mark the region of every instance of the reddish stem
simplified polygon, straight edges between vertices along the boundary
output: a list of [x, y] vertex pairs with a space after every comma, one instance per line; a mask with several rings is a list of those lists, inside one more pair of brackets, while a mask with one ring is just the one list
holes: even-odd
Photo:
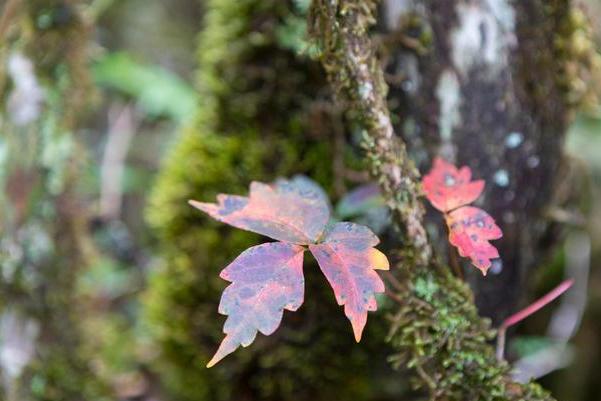
[[501, 327], [506, 329], [525, 319], [526, 318], [536, 312], [561, 295], [573, 285], [574, 281], [573, 279], [567, 279], [560, 284], [548, 293], [530, 305], [505, 319], [501, 325]]
[[560, 284], [548, 293], [525, 308], [512, 315], [505, 319], [498, 329], [497, 340], [497, 358], [499, 361], [503, 359], [504, 354], [506, 330], [510, 327], [530, 316], [557, 298], [570, 288], [574, 284], [574, 279], [567, 279]]

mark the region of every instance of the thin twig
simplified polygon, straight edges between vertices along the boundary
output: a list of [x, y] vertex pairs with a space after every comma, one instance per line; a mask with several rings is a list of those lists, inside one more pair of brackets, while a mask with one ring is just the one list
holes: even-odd
[[563, 282], [545, 295], [525, 308], [507, 318], [501, 325], [507, 328], [514, 325], [536, 312], [557, 298], [570, 288], [574, 282], [573, 278], [563, 281]]
[[4, 36], [10, 25], [10, 23], [18, 8], [20, 4], [21, 0], [8, 0], [4, 7], [1, 15], [0, 16], [0, 43], [4, 41]]
[[394, 289], [400, 292], [405, 292], [406, 288], [390, 271], [383, 271], [382, 273], [388, 282], [392, 285]]
[[578, 328], [586, 305], [587, 297], [588, 278], [590, 267], [591, 243], [589, 234], [582, 232], [576, 232], [569, 235], [565, 242], [566, 265], [564, 273], [566, 277], [574, 277], [573, 291], [568, 292], [561, 300], [560, 306], [553, 312], [546, 334], [548, 338], [553, 340], [553, 344], [544, 348], [533, 354], [525, 356], [513, 363], [512, 376], [516, 381], [524, 383], [533, 379], [537, 379], [553, 371], [567, 366], [571, 361], [568, 343]]
[[431, 394], [435, 394], [437, 386], [436, 385], [435, 381], [425, 372], [423, 368], [420, 364], [416, 364], [416, 365], [415, 369], [418, 374], [427, 385], [431, 393]]
[[496, 354], [498, 360], [502, 360], [504, 356], [505, 342], [506, 332], [508, 328], [518, 323], [536, 312], [557, 298], [570, 288], [574, 282], [573, 278], [564, 281], [548, 293], [531, 304], [504, 320], [498, 330], [497, 339], [497, 347]]
[[385, 295], [397, 303], [401, 305], [405, 304], [404, 303], [403, 299], [395, 293], [387, 289], [385, 291]]
[[370, 178], [369, 173], [362, 171], [357, 171], [349, 169], [345, 169], [344, 175], [345, 179], [353, 183], [361, 183], [361, 184], [370, 182]]
[[[459, 262], [457, 252], [455, 248], [449, 245], [448, 249], [449, 261], [453, 271], [456, 277], [461, 278], [459, 279], [464, 280], [464, 277], [463, 270]], [[447, 233], [450, 234], [450, 228], [447, 224]]]
[[498, 361], [502, 361], [504, 358], [505, 349], [506, 343], [506, 332], [507, 328], [501, 327], [500, 327], [497, 333], [496, 353], [496, 357]]
[[133, 138], [137, 130], [138, 122], [131, 105], [127, 105], [118, 110], [113, 106], [109, 112], [109, 129], [107, 135], [107, 140], [101, 166], [101, 179], [100, 212], [101, 216], [110, 219], [118, 218], [121, 210], [123, 191], [123, 179], [127, 154]]

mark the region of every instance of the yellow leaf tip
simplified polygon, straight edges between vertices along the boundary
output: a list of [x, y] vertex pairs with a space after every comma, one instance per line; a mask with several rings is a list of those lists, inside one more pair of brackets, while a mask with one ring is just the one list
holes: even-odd
[[224, 356], [220, 356], [217, 354], [216, 353], [213, 357], [206, 365], [207, 368], [210, 368], [216, 365], [223, 357]]
[[354, 324], [353, 327], [353, 331], [355, 340], [358, 344], [361, 341], [363, 328], [357, 327], [356, 328]]
[[369, 255], [370, 259], [370, 264], [374, 269], [381, 270], [389, 270], [390, 266], [389, 261], [385, 254], [384, 254], [376, 248], [372, 248]]

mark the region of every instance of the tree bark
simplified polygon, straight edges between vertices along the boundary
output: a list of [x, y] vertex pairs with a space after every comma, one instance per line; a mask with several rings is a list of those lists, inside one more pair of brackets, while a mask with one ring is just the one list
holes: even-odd
[[[502, 257], [495, 261], [489, 275], [485, 278], [465, 264], [470, 283], [474, 289], [479, 310], [498, 324], [513, 311], [523, 297], [527, 279], [535, 267], [545, 262], [549, 247], [549, 218], [544, 214], [555, 202], [563, 156], [562, 150], [570, 108], [565, 68], [567, 52], [556, 44], [563, 38], [569, 38], [572, 28], [569, 22], [570, 0], [513, 2], [501, 0], [411, 2], [400, 0], [385, 0], [382, 5], [385, 16], [381, 25], [387, 33], [387, 70], [389, 79], [392, 113], [399, 117], [395, 128], [406, 139], [411, 154], [422, 170], [426, 170], [435, 154], [457, 164], [470, 166], [476, 177], [487, 182], [484, 194], [478, 201], [496, 220], [503, 230], [503, 238], [495, 243]], [[414, 42], [401, 41], [408, 38]]]
[[84, 399], [107, 400], [108, 389], [94, 374], [90, 365], [91, 357], [84, 352], [80, 310], [81, 304], [76, 291], [78, 278], [89, 262], [86, 212], [77, 191], [83, 159], [79, 141], [76, 136], [77, 122], [89, 94], [87, 82], [87, 46], [89, 38], [89, 27], [80, 12], [82, 1], [23, 0], [7, 2], [3, 13], [0, 46], [0, 97], [4, 100], [0, 114], [1, 149], [0, 240], [0, 331], [2, 355], [3, 400], [79, 400]]
[[[526, 246], [525, 250], [514, 248], [496, 269], [506, 279], [485, 289], [504, 299], [508, 295], [499, 293], [509, 283], [519, 288], [510, 295], [518, 294], [525, 270], [532, 267], [534, 248], [546, 229], [540, 214], [552, 194], [567, 116], [567, 107], [552, 71], [534, 80], [531, 70], [515, 72], [509, 67], [520, 61], [512, 58], [523, 28], [516, 22], [515, 15], [521, 11], [538, 23], [551, 24], [523, 40], [524, 52], [536, 50], [533, 65], [544, 64], [555, 52], [546, 48], [538, 49], [556, 26], [539, 3], [517, 9], [505, 2], [432, 2], [423, 3], [420, 18], [431, 27], [429, 50], [415, 38], [400, 37], [416, 51], [426, 51], [429, 56], [415, 59], [399, 58], [396, 74], [401, 76], [401, 95], [392, 93], [390, 101], [393, 105], [403, 96], [406, 104], [413, 104], [405, 111], [399, 101], [397, 112], [403, 118], [396, 128], [412, 126], [414, 131], [406, 134], [424, 165], [428, 162], [428, 154], [441, 154], [452, 161], [462, 163], [460, 155], [497, 185], [487, 192], [483, 203], [495, 213], [514, 213], [514, 219], [501, 215], [509, 235], [501, 250], [509, 246]], [[492, 338], [488, 323], [477, 314], [470, 291], [436, 260], [402, 259], [398, 266], [403, 276], [397, 297], [399, 310], [392, 320], [390, 340], [399, 353], [391, 358], [397, 367], [404, 365], [414, 370], [416, 387], [427, 389], [432, 400], [484, 399], [489, 400], [547, 400], [551, 397], [534, 384], [522, 385], [513, 382], [505, 363], [496, 361], [493, 350], [486, 342]], [[382, 79], [382, 70], [368, 32], [375, 21], [376, 1], [360, 2], [314, 0], [310, 20], [314, 37], [320, 46], [322, 63], [339, 100], [366, 133], [367, 162], [393, 210], [412, 210], [416, 194], [403, 192], [417, 189], [417, 175], [402, 169], [407, 163], [403, 143], [394, 134], [386, 103], [387, 88]], [[402, 212], [395, 219], [409, 237], [402, 240], [401, 255], [408, 248], [414, 253], [416, 240], [407, 228], [409, 221]], [[493, 307], [488, 313], [497, 319], [508, 313], [515, 302], [482, 302], [482, 308]], [[406, 12], [405, 4], [387, 2], [389, 24]], [[516, 218], [523, 218], [541, 226], [519, 227]], [[546, 137], [548, 124], [553, 125], [553, 141]], [[537, 191], [531, 186], [542, 183], [547, 186]], [[396, 152], [396, 163], [389, 155]], [[513, 262], [513, 270], [505, 265]]]

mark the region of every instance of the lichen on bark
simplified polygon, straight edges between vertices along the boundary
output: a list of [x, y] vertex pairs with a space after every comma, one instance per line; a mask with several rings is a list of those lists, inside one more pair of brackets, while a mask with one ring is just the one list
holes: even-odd
[[78, 278], [89, 262], [86, 211], [76, 189], [81, 177], [83, 157], [77, 136], [78, 118], [85, 109], [90, 93], [86, 85], [87, 75], [89, 28], [80, 11], [83, 1], [11, 1], [13, 6], [12, 17], [4, 20], [0, 43], [0, 98], [4, 99], [0, 117], [0, 146], [2, 173], [0, 177], [0, 228], [2, 235], [0, 242], [0, 267], [1, 321], [3, 356], [20, 354], [21, 358], [2, 358], [4, 400], [53, 400], [108, 399], [108, 387], [96, 377], [90, 363], [91, 357], [86, 351], [79, 318], [81, 302], [76, 292]]
[[[595, 68], [599, 57], [592, 49], [589, 30], [574, 2], [566, 0], [522, 2], [499, 0], [480, 0], [471, 2], [449, 1], [403, 2], [406, 7], [377, 28], [383, 37], [386, 75], [389, 85], [389, 97], [395, 130], [405, 140], [409, 153], [421, 170], [428, 169], [433, 156], [442, 156], [458, 165], [469, 165], [477, 178], [486, 180], [485, 194], [478, 200], [495, 219], [504, 232], [504, 237], [496, 242], [502, 257], [495, 261], [490, 273], [485, 279], [465, 262], [460, 263], [475, 294], [478, 310], [497, 325], [527, 298], [527, 281], [538, 267], [545, 264], [555, 245], [561, 241], [561, 230], [549, 217], [548, 211], [560, 207], [561, 189], [567, 187], [561, 181], [569, 160], [565, 158], [563, 144], [568, 124], [575, 110], [595, 102], [593, 77], [601, 71]], [[440, 255], [452, 254], [439, 221], [428, 215], [432, 243]], [[384, 0], [382, 6], [384, 14], [393, 14], [399, 5], [395, 0]], [[423, 36], [429, 37], [428, 45], [416, 47], [413, 43]], [[408, 25], [407, 20], [419, 22]]]
[[[323, 53], [321, 60], [330, 81], [342, 99], [348, 100], [355, 118], [368, 133], [364, 140], [371, 173], [378, 181], [387, 198], [387, 205], [398, 218], [400, 228], [405, 234], [404, 239], [407, 243], [407, 249], [411, 249], [411, 261], [418, 266], [426, 266], [431, 259], [431, 251], [422, 222], [424, 212], [422, 204], [418, 199], [420, 192], [418, 180], [419, 174], [411, 159], [407, 155], [405, 144], [395, 135], [386, 101], [386, 85], [383, 78], [383, 73], [376, 63], [375, 50], [369, 43], [369, 38], [362, 34], [374, 23], [374, 12], [378, 1], [367, 1], [359, 3], [345, 2], [330, 7], [320, 2], [314, 2], [311, 16], [313, 36], [317, 39]], [[344, 27], [337, 25], [337, 14], [350, 21]]]
[[[405, 367], [414, 373], [413, 382], [417, 388], [427, 390], [432, 400], [551, 400], [550, 396], [536, 384], [519, 384], [512, 381], [507, 363], [496, 361], [493, 349], [489, 344], [494, 335], [489, 320], [479, 317], [471, 292], [465, 283], [452, 275], [447, 267], [430, 258], [402, 259], [397, 267], [401, 282], [395, 286], [398, 311], [393, 317], [389, 340], [397, 351], [390, 359], [398, 367]], [[368, 31], [375, 22], [376, 1], [364, 2], [314, 0], [310, 23], [313, 28], [313, 35], [321, 50], [321, 59], [338, 99], [349, 111], [366, 134], [368, 161], [375, 179], [384, 184], [382, 189], [387, 200], [397, 211], [397, 223], [402, 227], [414, 222], [407, 217], [407, 210], [420, 210], [418, 175], [413, 171], [404, 170], [408, 157], [398, 144], [401, 140], [395, 135], [390, 122], [382, 69]], [[413, 238], [403, 238], [400, 254], [413, 254], [422, 242]], [[417, 217], [417, 224], [422, 225], [422, 212], [410, 214]], [[390, 187], [387, 183], [405, 181], [404, 185]], [[396, 159], [388, 156], [394, 150]], [[411, 230], [405, 230], [406, 235], [411, 235]], [[424, 232], [420, 228], [418, 238]]]

